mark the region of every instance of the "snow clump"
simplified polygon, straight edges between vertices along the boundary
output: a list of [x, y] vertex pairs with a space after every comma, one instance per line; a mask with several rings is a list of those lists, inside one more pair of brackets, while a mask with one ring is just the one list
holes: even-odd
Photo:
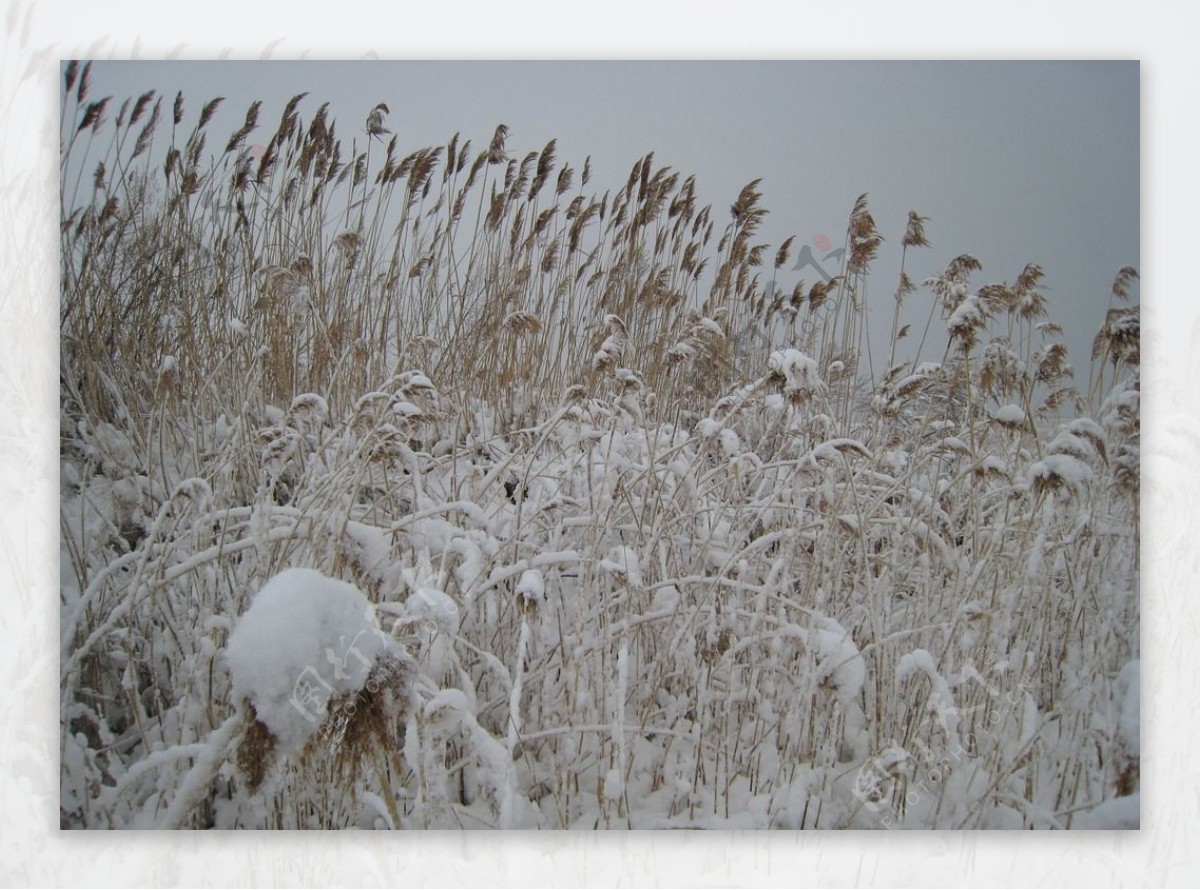
[[824, 392], [825, 386], [819, 375], [816, 362], [809, 356], [795, 349], [785, 349], [772, 352], [768, 361], [768, 367], [773, 375], [784, 378], [784, 392], [793, 402], [802, 403], [812, 396]]
[[234, 700], [248, 699], [258, 717], [285, 750], [299, 750], [325, 719], [330, 699], [361, 691], [377, 658], [389, 647], [391, 641], [377, 625], [373, 606], [357, 588], [310, 569], [291, 568], [271, 578], [256, 595], [249, 610], [242, 616], [228, 642], [225, 659], [231, 671]]

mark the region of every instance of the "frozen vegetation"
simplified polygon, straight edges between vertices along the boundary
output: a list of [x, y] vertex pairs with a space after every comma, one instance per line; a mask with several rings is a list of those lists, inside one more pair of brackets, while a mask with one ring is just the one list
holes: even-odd
[[[446, 146], [399, 152], [382, 104], [347, 143], [323, 109], [297, 96], [273, 131], [259, 129], [257, 103], [233, 135], [208, 134], [216, 101], [198, 107], [151, 92], [119, 104], [88, 96], [86, 67], [69, 66], [64, 92], [61, 337], [61, 825], [72, 828], [1077, 828], [1139, 825], [1139, 367], [1135, 270], [1119, 270], [1087, 382], [1075, 379], [1034, 264], [1011, 281], [978, 284], [979, 262], [962, 255], [920, 287], [899, 269], [892, 342], [867, 359], [862, 295], [880, 239], [864, 196], [851, 211], [841, 276], [784, 294], [772, 282], [792, 250], [753, 243], [765, 210], [753, 181], [725, 214], [696, 204], [695, 183], [646, 157], [601, 196], [549, 146], [511, 155], [504, 126], [482, 150], [456, 135]], [[929, 314], [920, 338], [899, 325], [901, 303]], [[904, 249], [928, 249], [924, 218], [910, 215]]]

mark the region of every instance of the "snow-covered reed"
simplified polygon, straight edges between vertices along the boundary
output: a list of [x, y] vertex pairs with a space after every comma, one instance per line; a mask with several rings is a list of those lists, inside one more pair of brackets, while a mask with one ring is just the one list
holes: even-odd
[[[616, 188], [590, 195], [590, 165], [559, 164], [555, 143], [511, 157], [505, 126], [480, 150], [456, 134], [446, 145], [405, 152], [388, 132], [382, 103], [347, 146], [322, 105], [302, 120], [303, 96], [288, 104], [275, 131], [258, 131], [259, 103], [215, 155], [205, 147], [217, 99], [195, 110], [150, 92], [117, 108], [88, 96], [86, 66], [68, 66], [64, 95], [62, 249], [62, 824], [66, 827], [1057, 827], [1137, 825], [1139, 364], [1133, 269], [1120, 271], [1087, 393], [1078, 392], [1032, 264], [1011, 283], [972, 284], [979, 262], [961, 255], [921, 290], [901, 271], [895, 300], [929, 300], [929, 324], [915, 352], [898, 322], [877, 370], [865, 348], [865, 284], [880, 237], [864, 196], [851, 211], [842, 276], [784, 295], [763, 263], [786, 264], [791, 241], [769, 256], [753, 239], [765, 213], [755, 180], [737, 196], [728, 218], [696, 203], [694, 182], [645, 156]], [[926, 248], [925, 219], [912, 214], [904, 247]]]

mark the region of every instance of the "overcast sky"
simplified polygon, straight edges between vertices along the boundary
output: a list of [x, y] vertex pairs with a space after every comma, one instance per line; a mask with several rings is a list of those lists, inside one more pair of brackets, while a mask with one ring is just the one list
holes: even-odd
[[[1113, 277], [1121, 265], [1139, 265], [1139, 63], [1131, 62], [217, 62], [102, 62], [94, 66], [92, 95], [122, 98], [153, 88], [172, 97], [181, 90], [193, 116], [202, 102], [219, 95], [227, 98], [212, 128], [214, 145], [239, 126], [251, 100], [263, 99], [261, 140], [272, 132], [284, 103], [298, 92], [311, 93], [299, 109], [306, 119], [326, 100], [347, 144], [377, 102], [387, 102], [401, 155], [425, 145], [443, 144], [457, 131], [482, 148], [499, 122], [510, 126], [509, 152], [519, 157], [557, 137], [559, 159], [580, 168], [590, 154], [596, 191], [620, 187], [634, 161], [653, 149], [656, 163], [697, 177], [701, 203], [713, 202], [720, 225], [742, 185], [759, 176], [769, 216], [761, 238], [776, 244], [795, 233], [798, 246], [824, 235], [838, 247], [855, 197], [865, 191], [885, 243], [867, 288], [876, 337], [886, 337], [906, 218], [911, 209], [927, 217], [932, 248], [910, 255], [909, 274], [918, 283], [961, 253], [973, 253], [984, 265], [973, 284], [1015, 279], [1028, 261], [1044, 266], [1051, 319], [1064, 324], [1078, 380], [1086, 382], [1091, 339], [1103, 318]], [[816, 281], [816, 269], [792, 270], [777, 283], [789, 291], [797, 278]], [[922, 320], [932, 299], [925, 290], [909, 299]]]

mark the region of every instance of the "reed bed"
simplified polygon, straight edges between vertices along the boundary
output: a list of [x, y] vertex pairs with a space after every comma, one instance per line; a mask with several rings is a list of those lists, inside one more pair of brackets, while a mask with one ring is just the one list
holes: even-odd
[[[68, 65], [64, 82], [61, 155], [62, 819], [63, 827], [810, 828], [1135, 826], [1138, 822], [1139, 323], [1135, 269], [1119, 269], [1085, 393], [1078, 387], [1035, 264], [1008, 281], [978, 284], [979, 261], [964, 254], [920, 286], [898, 269], [891, 342], [867, 349], [865, 287], [882, 240], [865, 195], [850, 210], [839, 277], [784, 293], [774, 285], [794, 246], [757, 241], [767, 210], [755, 179], [725, 208], [698, 206], [696, 180], [646, 154], [618, 184], [593, 185], [590, 164], [560, 161], [555, 141], [522, 153], [503, 124], [477, 145], [459, 133], [438, 147], [402, 148], [382, 102], [348, 139], [325, 106], [296, 95], [272, 128], [255, 101], [232, 135], [211, 132], [219, 97], [200, 105], [151, 92], [117, 103], [90, 95], [88, 65]], [[293, 567], [309, 567], [362, 591], [392, 649], [372, 665], [368, 691], [328, 702], [319, 732], [288, 750], [245, 698], [237, 700], [226, 648], [259, 589]], [[913, 212], [901, 237], [905, 251], [931, 249], [926, 219]], [[923, 333], [900, 325], [903, 305], [929, 305]]]

